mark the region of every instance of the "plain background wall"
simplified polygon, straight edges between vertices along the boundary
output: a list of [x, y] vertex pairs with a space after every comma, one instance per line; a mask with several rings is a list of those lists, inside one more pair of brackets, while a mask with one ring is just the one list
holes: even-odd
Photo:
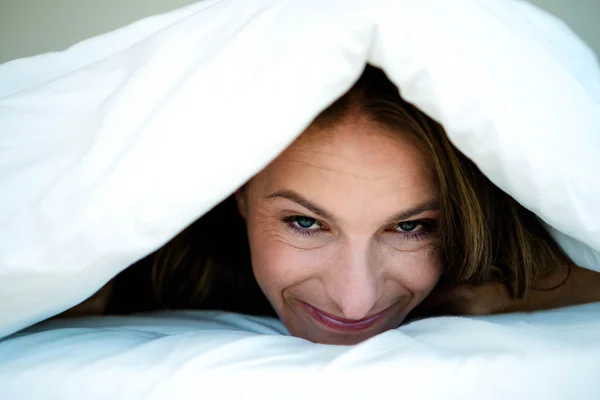
[[[44, 52], [62, 50], [79, 41], [117, 28], [144, 17], [168, 11], [194, 2], [194, 0], [0, 0], [0, 63], [13, 59], [38, 54]], [[600, 0], [530, 0], [535, 4], [562, 18], [595, 50], [596, 54], [600, 54]]]

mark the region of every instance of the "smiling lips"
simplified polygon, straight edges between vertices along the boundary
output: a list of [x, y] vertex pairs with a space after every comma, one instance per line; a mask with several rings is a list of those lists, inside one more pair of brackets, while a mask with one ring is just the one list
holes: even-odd
[[360, 320], [349, 320], [334, 316], [318, 309], [306, 303], [300, 302], [312, 318], [322, 325], [332, 330], [349, 333], [352, 332], [358, 332], [366, 330], [374, 326], [386, 316], [392, 308], [392, 306], [379, 313]]

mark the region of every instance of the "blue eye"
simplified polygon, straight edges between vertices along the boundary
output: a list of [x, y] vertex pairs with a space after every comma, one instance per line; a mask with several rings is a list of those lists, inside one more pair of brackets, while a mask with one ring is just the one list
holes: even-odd
[[284, 219], [284, 221], [292, 231], [296, 234], [300, 236], [304, 236], [316, 234], [320, 233], [325, 230], [327, 230], [325, 226], [320, 222], [316, 219], [304, 216], [292, 216]]
[[397, 227], [397, 231], [398, 230], [402, 232], [413, 232], [417, 230], [417, 228], [421, 226], [421, 223], [418, 221], [405, 221], [407, 222], [402, 222], [398, 223]]
[[405, 221], [397, 223], [391, 230], [397, 235], [398, 235], [404, 240], [420, 240], [425, 238], [436, 231], [437, 227], [437, 221], [433, 219], [420, 219], [422, 220]]
[[290, 219], [289, 222], [293, 223], [295, 226], [302, 229], [311, 230], [317, 229], [321, 228], [321, 226], [317, 221], [316, 219], [308, 217], [300, 216], [295, 216]]

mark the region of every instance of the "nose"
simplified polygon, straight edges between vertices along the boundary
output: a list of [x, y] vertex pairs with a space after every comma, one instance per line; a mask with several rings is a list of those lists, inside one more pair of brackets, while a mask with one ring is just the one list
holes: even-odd
[[336, 259], [325, 277], [325, 287], [328, 294], [336, 303], [343, 318], [353, 320], [359, 320], [368, 316], [381, 294], [380, 290], [382, 283], [378, 273], [379, 268], [370, 248], [368, 241], [355, 241], [344, 244], [340, 249]]

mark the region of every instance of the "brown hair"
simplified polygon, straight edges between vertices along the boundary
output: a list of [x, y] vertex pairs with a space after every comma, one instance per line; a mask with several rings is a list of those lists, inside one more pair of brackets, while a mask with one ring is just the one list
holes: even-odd
[[[480, 172], [476, 165], [454, 147], [440, 125], [415, 107], [402, 99], [398, 90], [381, 70], [367, 66], [361, 77], [351, 89], [316, 118], [312, 126], [318, 127], [329, 126], [350, 113], [359, 112], [390, 130], [408, 132], [430, 160], [439, 184], [440, 196], [439, 246], [438, 253], [444, 270], [443, 281], [449, 284], [464, 283], [479, 284], [495, 281], [502, 282], [512, 297], [523, 297], [540, 280], [561, 266], [570, 265], [567, 258], [534, 214], [526, 209], [496, 186]], [[150, 270], [146, 294], [155, 308], [217, 308], [250, 313], [262, 313], [269, 308], [252, 276], [247, 240], [243, 223], [237, 212], [233, 199], [229, 198], [189, 227], [158, 251], [141, 262]]]
[[493, 184], [473, 163], [453, 146], [441, 125], [401, 98], [399, 91], [380, 69], [368, 66], [361, 77], [351, 90], [321, 114], [314, 122], [319, 125], [331, 124], [350, 112], [360, 112], [389, 130], [410, 132], [415, 142], [430, 159], [437, 178], [440, 192], [440, 219], [439, 224], [440, 238], [438, 252], [446, 282], [451, 284], [464, 283], [480, 284], [492, 281], [499, 281], [505, 284], [512, 297], [523, 297], [534, 284], [559, 267], [570, 262], [535, 215]]

